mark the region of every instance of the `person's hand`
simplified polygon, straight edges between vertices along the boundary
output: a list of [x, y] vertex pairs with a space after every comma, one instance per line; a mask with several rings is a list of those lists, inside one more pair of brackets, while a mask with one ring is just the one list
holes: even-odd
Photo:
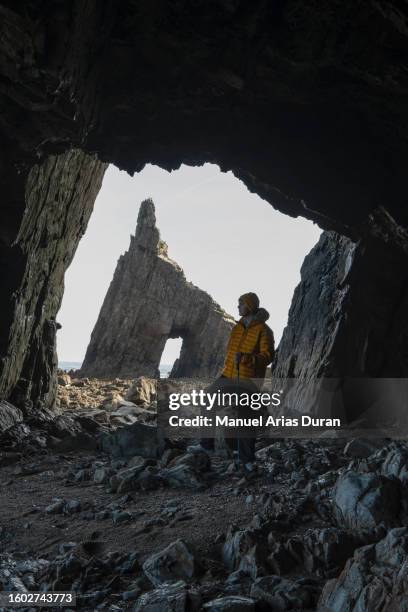
[[235, 364], [238, 365], [239, 363], [246, 364], [251, 364], [252, 362], [252, 358], [251, 354], [247, 353], [238, 352], [236, 353], [235, 354]]
[[251, 354], [247, 353], [241, 353], [241, 363], [244, 364], [251, 364], [252, 362], [252, 358]]

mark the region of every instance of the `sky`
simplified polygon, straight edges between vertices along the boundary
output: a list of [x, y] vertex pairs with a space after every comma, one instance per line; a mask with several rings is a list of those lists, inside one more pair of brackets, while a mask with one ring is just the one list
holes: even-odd
[[[167, 241], [169, 256], [182, 267], [188, 280], [207, 292], [229, 313], [238, 319], [237, 304], [239, 295], [250, 291], [258, 293], [261, 305], [271, 313], [267, 324], [273, 329], [277, 345], [286, 322], [293, 292], [300, 279], [300, 268], [304, 258], [317, 241], [321, 231], [315, 224], [302, 218], [295, 219], [278, 212], [266, 201], [248, 191], [245, 185], [230, 172], [222, 173], [217, 165], [207, 164], [200, 167], [181, 166], [179, 170], [170, 173], [150, 164], [133, 177], [113, 166], [108, 168], [86, 232], [79, 245], [72, 263], [66, 273], [64, 298], [57, 319], [62, 326], [57, 335], [57, 346], [59, 361], [82, 361], [118, 259], [129, 247], [130, 237], [135, 231], [140, 202], [151, 196], [155, 204], [157, 224], [163, 240]], [[181, 341], [167, 341], [161, 362], [171, 364], [179, 354]]]

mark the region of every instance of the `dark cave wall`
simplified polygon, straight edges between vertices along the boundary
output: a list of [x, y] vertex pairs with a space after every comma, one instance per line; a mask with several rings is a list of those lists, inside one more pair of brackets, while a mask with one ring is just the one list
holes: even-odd
[[232, 170], [248, 186], [285, 213], [313, 218], [323, 227], [356, 236], [369, 211], [381, 205], [387, 207], [396, 220], [406, 224], [405, 185], [408, 134], [407, 9], [402, 3], [381, 1], [305, 3], [298, 0], [272, 2], [232, 0], [162, 2], [76, 0], [66, 3], [51, 1], [0, 4], [2, 42], [0, 104], [3, 131], [17, 143], [27, 165], [37, 157], [75, 147], [98, 153], [101, 159], [134, 173], [150, 162], [171, 170], [182, 164], [218, 163], [223, 170]]
[[[78, 150], [133, 173], [151, 162], [169, 170], [185, 163], [198, 165], [208, 161], [234, 172], [246, 185], [284, 213], [316, 220], [322, 228], [336, 231], [357, 242], [354, 270], [375, 258], [368, 239], [368, 216], [382, 207], [402, 226], [407, 226], [406, 181], [408, 130], [408, 8], [399, 2], [380, 0], [362, 2], [329, 0], [323, 3], [288, 0], [279, 2], [207, 0], [154, 3], [146, 1], [34, 0], [22, 3], [0, 1], [0, 183], [3, 189], [0, 246], [1, 279], [0, 394], [20, 402], [41, 401], [51, 404], [55, 316], [61, 296], [63, 272], [84, 229], [104, 167]], [[360, 360], [371, 371], [405, 371], [405, 335], [398, 336], [397, 329], [405, 329], [404, 298], [375, 315], [389, 331], [366, 331], [367, 295], [382, 304], [370, 263], [365, 293], [358, 289], [359, 275], [349, 282], [342, 308], [351, 312], [340, 319], [337, 331], [328, 330], [334, 346], [324, 349], [331, 368], [340, 363], [340, 356], [350, 355], [350, 369], [361, 371]], [[394, 295], [393, 278], [399, 288], [401, 279], [398, 232], [393, 230], [379, 248], [385, 262], [384, 290]], [[52, 202], [43, 185], [52, 193], [65, 175], [58, 205]], [[328, 307], [335, 321], [339, 301], [335, 296]], [[302, 324], [312, 333], [315, 315], [308, 322], [302, 313]], [[298, 368], [308, 351], [298, 351]], [[391, 345], [402, 361], [391, 360]], [[48, 237], [45, 228], [51, 228], [58, 241]]]
[[[9, 398], [20, 406], [29, 410], [32, 405], [52, 405], [55, 394], [55, 370], [57, 365], [55, 343], [57, 327], [56, 316], [61, 303], [64, 287], [64, 274], [72, 260], [80, 239], [85, 231], [106, 167], [96, 159], [76, 150], [57, 156], [50, 156], [44, 164], [34, 166], [28, 175], [25, 192], [25, 210], [18, 232], [7, 248], [3, 243], [2, 256], [6, 270], [12, 265], [13, 292], [8, 300], [2, 299], [1, 317], [2, 321], [1, 328], [9, 332], [7, 336], [2, 336], [0, 382], [0, 396]], [[10, 281], [7, 276], [0, 279], [1, 293], [3, 297]], [[19, 262], [16, 270], [15, 261]]]
[[400, 5], [378, 2], [342, 2], [308, 3], [288, 0], [283, 2], [194, 2], [164, 3], [159, 6], [148, 3], [120, 3], [106, 49], [100, 121], [90, 133], [88, 143], [111, 161], [132, 172], [148, 161], [169, 168], [177, 167], [182, 161], [193, 164], [211, 161], [236, 174], [253, 190], [287, 214], [307, 216], [318, 221], [322, 227], [352, 234], [370, 210], [380, 205], [390, 206], [393, 216], [408, 220], [403, 212], [407, 140], [403, 135], [408, 128], [406, 110], [408, 78], [405, 69], [407, 54], [406, 14]]
[[306, 257], [301, 269], [301, 281], [295, 290], [289, 313], [287, 326], [284, 330], [273, 366], [273, 375], [279, 378], [298, 378], [292, 393], [297, 397], [296, 403], [299, 410], [313, 410], [314, 395], [305, 401], [309, 382], [324, 377], [341, 381], [350, 378], [391, 378], [408, 377], [408, 234], [398, 226], [383, 210], [369, 220], [365, 234], [356, 243], [334, 232], [323, 232], [317, 244]]

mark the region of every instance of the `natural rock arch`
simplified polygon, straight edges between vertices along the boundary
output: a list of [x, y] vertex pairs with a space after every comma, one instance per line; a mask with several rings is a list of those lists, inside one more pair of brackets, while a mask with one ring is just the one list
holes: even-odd
[[105, 378], [134, 378], [138, 376], [158, 377], [160, 360], [167, 339], [181, 337], [183, 342], [180, 354], [172, 369], [171, 376], [184, 377], [210, 377], [219, 374], [223, 364], [226, 346], [234, 321], [207, 293], [186, 280], [184, 273], [180, 266], [168, 256], [167, 244], [160, 239], [160, 234], [156, 225], [155, 208], [152, 199], [142, 201], [139, 211], [135, 235], [131, 237], [130, 247], [120, 258], [93, 331], [80, 374], [86, 376]]
[[[323, 228], [339, 231], [357, 241], [376, 230], [368, 217], [380, 206], [400, 225], [407, 225], [406, 180], [408, 130], [407, 16], [405, 7], [384, 1], [362, 3], [329, 1], [322, 4], [289, 1], [244, 3], [239, 1], [161, 3], [78, 0], [67, 3], [1, 3], [0, 176], [3, 198], [3, 216], [0, 239], [0, 263], [5, 272], [0, 279], [0, 394], [25, 406], [53, 404], [53, 346], [64, 273], [86, 225], [107, 161], [134, 173], [150, 161], [170, 170], [186, 164], [218, 163], [222, 170], [232, 170], [247, 186], [283, 212], [316, 220]], [[394, 241], [395, 233], [381, 230], [385, 243]]]

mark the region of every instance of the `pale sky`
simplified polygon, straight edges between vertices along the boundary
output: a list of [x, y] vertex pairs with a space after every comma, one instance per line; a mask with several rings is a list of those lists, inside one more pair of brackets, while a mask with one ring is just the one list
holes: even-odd
[[[270, 313], [268, 324], [273, 330], [277, 344], [285, 326], [293, 292], [300, 279], [300, 268], [304, 258], [317, 241], [321, 231], [315, 224], [302, 218], [295, 219], [277, 212], [270, 204], [248, 191], [245, 185], [230, 172], [222, 173], [216, 165], [206, 164], [201, 167], [184, 166], [170, 173], [150, 164], [133, 177], [112, 166], [108, 168], [86, 233], [66, 274], [64, 299], [57, 319], [63, 326], [56, 336], [59, 361], [82, 361], [97, 317], [114, 272], [118, 258], [129, 248], [130, 234], [134, 234], [140, 202], [151, 196], [155, 204], [157, 223], [163, 240], [168, 244], [170, 257], [180, 264], [188, 280], [209, 293], [227, 312], [238, 318], [237, 303], [240, 294], [250, 291], [257, 292], [262, 304]], [[169, 340], [162, 357], [162, 363], [172, 363], [179, 353], [180, 342]]]

